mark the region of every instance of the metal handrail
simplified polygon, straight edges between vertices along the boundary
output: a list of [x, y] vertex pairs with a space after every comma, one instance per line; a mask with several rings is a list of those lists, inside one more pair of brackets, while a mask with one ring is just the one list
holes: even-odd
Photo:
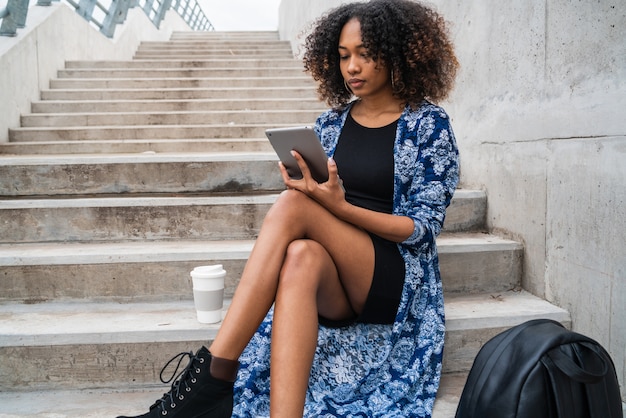
[[[113, 37], [117, 25], [125, 21], [129, 9], [139, 6], [158, 29], [169, 8], [175, 10], [192, 30], [203, 31], [211, 31], [215, 29], [204, 13], [196, 0], [78, 0], [78, 4], [75, 0], [64, 0], [75, 8], [76, 12], [93, 25], [102, 33], [108, 37]], [[0, 36], [16, 36], [17, 29], [25, 27], [27, 17], [29, 0], [8, 0], [6, 7], [0, 10]], [[38, 0], [37, 6], [50, 6], [54, 0]]]
[[9, 0], [5, 8], [0, 10], [0, 18], [3, 22], [0, 26], [0, 35], [9, 36], [15, 36], [17, 29], [26, 27], [25, 26], [28, 8], [28, 0]]

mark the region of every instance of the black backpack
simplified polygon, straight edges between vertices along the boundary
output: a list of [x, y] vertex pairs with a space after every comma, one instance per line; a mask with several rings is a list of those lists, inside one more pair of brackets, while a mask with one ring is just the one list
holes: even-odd
[[545, 319], [529, 321], [498, 334], [483, 346], [475, 359], [462, 393], [455, 418], [623, 418], [622, 402], [614, 364], [605, 349], [592, 339], [564, 328], [560, 323]]

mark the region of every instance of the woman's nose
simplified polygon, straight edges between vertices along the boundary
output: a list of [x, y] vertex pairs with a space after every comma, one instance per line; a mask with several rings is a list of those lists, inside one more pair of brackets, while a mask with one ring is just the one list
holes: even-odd
[[360, 71], [360, 67], [356, 59], [352, 57], [351, 57], [349, 61], [347, 69], [348, 73], [353, 74], [355, 74], [359, 72]]

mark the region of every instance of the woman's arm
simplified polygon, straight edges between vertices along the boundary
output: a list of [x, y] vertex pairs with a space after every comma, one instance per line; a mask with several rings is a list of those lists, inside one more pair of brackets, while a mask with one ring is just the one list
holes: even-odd
[[413, 233], [404, 243], [411, 246], [420, 247], [425, 244], [431, 245], [442, 230], [446, 209], [450, 202], [459, 179], [459, 169], [458, 150], [448, 116], [443, 109], [433, 105], [428, 105], [423, 111], [412, 113], [402, 124], [408, 134], [404, 143], [399, 145], [401, 159], [396, 179], [396, 186], [400, 192], [394, 203], [395, 212], [411, 217], [414, 223]]
[[410, 217], [383, 213], [370, 210], [353, 205], [344, 200], [345, 204], [341, 205], [337, 212], [333, 212], [337, 217], [362, 228], [381, 237], [394, 242], [402, 242], [411, 236], [414, 230], [414, 222]]
[[311, 178], [309, 170], [304, 159], [296, 151], [293, 154], [303, 174], [303, 178], [298, 180], [291, 179], [281, 163], [281, 172], [286, 186], [301, 191], [317, 201], [340, 219], [394, 242], [401, 242], [408, 238], [414, 230], [413, 221], [410, 217], [387, 214], [363, 208], [349, 203], [345, 198], [345, 193], [342, 187], [336, 164], [332, 158], [328, 159], [329, 180], [324, 183], [318, 183]]

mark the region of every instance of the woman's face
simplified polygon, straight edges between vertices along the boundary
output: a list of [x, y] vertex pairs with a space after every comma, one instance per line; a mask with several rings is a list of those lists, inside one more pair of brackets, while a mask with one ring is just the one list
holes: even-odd
[[344, 25], [340, 35], [338, 48], [340, 59], [340, 67], [343, 78], [354, 94], [362, 99], [382, 94], [392, 94], [392, 88], [388, 70], [382, 62], [369, 55], [369, 51], [363, 47], [361, 36], [361, 26], [358, 19], [353, 18]]

